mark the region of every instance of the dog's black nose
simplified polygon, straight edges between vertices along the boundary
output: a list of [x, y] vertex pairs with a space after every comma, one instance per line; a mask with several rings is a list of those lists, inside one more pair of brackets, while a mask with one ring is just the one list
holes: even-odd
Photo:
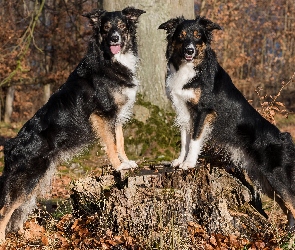
[[119, 41], [119, 36], [117, 35], [112, 35], [111, 38], [111, 42], [114, 42], [115, 43]]
[[189, 55], [193, 55], [194, 53], [194, 49], [190, 47], [186, 48], [185, 47], [185, 52], [184, 50], [185, 54]]

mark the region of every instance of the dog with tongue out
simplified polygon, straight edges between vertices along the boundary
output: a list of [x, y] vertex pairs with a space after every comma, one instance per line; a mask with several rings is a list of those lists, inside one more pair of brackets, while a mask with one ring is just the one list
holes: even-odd
[[121, 39], [122, 35], [116, 30], [114, 30], [114, 33], [109, 33], [111, 34], [110, 37], [110, 49], [113, 55], [118, 54], [121, 50], [121, 43], [123, 46], [122, 41], [122, 37]]
[[128, 159], [124, 150], [124, 141], [122, 129], [122, 125], [130, 118], [135, 100], [138, 84], [136, 77], [136, 73], [138, 58], [136, 30], [139, 17], [146, 11], [131, 7], [127, 7], [120, 11], [107, 12], [101, 9], [97, 9], [83, 15], [88, 18], [93, 29], [93, 35], [90, 40], [87, 53], [82, 61], [77, 68], [77, 73], [80, 77], [88, 79], [95, 89], [95, 100], [97, 108], [90, 116], [89, 120], [97, 136], [106, 147], [107, 154], [114, 169], [118, 171], [124, 169], [128, 169], [137, 167], [136, 163]]
[[5, 239], [5, 233], [12, 231], [23, 232], [23, 222], [26, 218], [27, 214], [33, 206], [37, 195], [44, 192], [44, 187], [49, 184], [55, 168], [58, 164], [69, 160], [99, 139], [106, 152], [110, 163], [116, 171], [138, 167], [136, 162], [128, 159], [124, 149], [123, 125], [131, 116], [138, 86], [135, 73], [138, 60], [136, 37], [136, 26], [139, 16], [146, 12], [132, 7], [128, 7], [120, 11], [109, 12], [97, 9], [83, 15], [88, 18], [93, 30], [86, 54], [64, 83], [36, 113], [30, 120], [26, 122], [16, 137], [9, 140], [5, 143], [5, 166], [0, 179], [0, 245]]
[[120, 44], [118, 45], [110, 45], [111, 52], [114, 54], [115, 54], [119, 53], [121, 49], [121, 45]]
[[146, 12], [132, 7], [128, 7], [120, 11], [108, 12], [101, 10], [95, 10], [92, 12], [83, 15], [90, 19], [90, 25], [94, 26], [94, 28], [97, 32], [98, 44], [104, 60], [108, 60], [117, 61], [123, 60], [125, 66], [131, 60], [131, 55], [137, 57], [136, 27], [138, 17], [142, 14]]

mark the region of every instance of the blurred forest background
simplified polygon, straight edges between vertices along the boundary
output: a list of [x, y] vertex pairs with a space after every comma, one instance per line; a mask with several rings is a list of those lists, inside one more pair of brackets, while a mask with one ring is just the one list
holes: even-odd
[[[149, 1], [141, 1], [120, 1], [124, 4], [131, 5], [148, 11], [141, 18], [139, 25], [139, 53], [142, 57], [140, 70], [146, 72], [139, 76], [142, 85], [140, 91], [143, 98], [165, 109], [170, 108], [164, 93], [165, 63], [165, 35], [163, 31], [157, 30], [158, 26], [169, 18], [182, 14], [187, 18], [194, 18], [194, 14], [204, 16], [223, 26], [223, 31], [215, 31], [212, 47], [216, 50], [220, 63], [231, 76], [235, 84], [256, 107], [259, 103], [259, 98], [255, 92], [256, 87], [261, 86], [261, 95], [275, 95], [281, 87], [282, 82], [288, 82], [295, 71], [295, 0], [233, 0]], [[31, 117], [48, 99], [51, 94], [63, 83], [79, 62], [85, 53], [91, 29], [82, 14], [94, 8], [113, 8], [122, 9], [120, 5], [111, 4], [119, 1], [87, 0], [0, 0], [0, 52], [0, 121], [15, 122], [24, 121]], [[280, 99], [290, 111], [295, 111], [295, 85], [294, 80], [281, 91]], [[151, 36], [153, 40], [147, 44], [143, 42]], [[179, 7], [180, 3], [187, 6]]]

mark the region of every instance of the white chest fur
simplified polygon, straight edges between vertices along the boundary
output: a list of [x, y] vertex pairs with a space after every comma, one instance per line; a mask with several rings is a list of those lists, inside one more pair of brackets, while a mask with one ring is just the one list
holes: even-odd
[[[132, 82], [135, 86], [131, 88], [127, 87], [123, 89], [122, 90], [120, 94], [121, 98], [125, 100], [123, 105], [120, 108], [120, 110], [117, 117], [116, 122], [122, 124], [126, 122], [130, 117], [132, 114], [132, 109], [136, 98], [136, 94], [138, 87], [138, 80], [134, 77], [132, 78]], [[130, 69], [133, 74], [137, 73], [136, 72], [137, 65], [138, 59], [132, 52], [128, 52], [123, 54], [119, 53], [114, 55], [114, 59], [129, 69]]]
[[166, 93], [168, 97], [172, 102], [177, 115], [176, 124], [184, 129], [189, 130], [191, 126], [191, 119], [189, 111], [187, 107], [186, 103], [189, 99], [193, 99], [195, 95], [193, 89], [183, 89], [183, 86], [189, 82], [189, 81], [195, 77], [196, 73], [193, 63], [183, 63], [177, 71], [175, 69], [172, 64], [168, 65], [169, 69], [169, 73], [166, 82]]
[[138, 86], [135, 86], [131, 88], [127, 88], [123, 89], [121, 95], [125, 97], [126, 101], [120, 108], [116, 121], [116, 123], [123, 124], [128, 121], [132, 114], [133, 108], [136, 98], [136, 94]]
[[138, 59], [130, 50], [129, 52], [122, 54], [123, 53], [118, 53], [114, 55], [114, 59], [120, 63], [125, 66], [133, 72], [131, 73], [135, 73], [136, 71], [136, 70]]

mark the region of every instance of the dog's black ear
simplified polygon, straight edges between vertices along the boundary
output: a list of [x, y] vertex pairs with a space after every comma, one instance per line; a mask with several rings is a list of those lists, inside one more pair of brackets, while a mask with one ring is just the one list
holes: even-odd
[[128, 7], [122, 10], [122, 14], [126, 16], [129, 20], [135, 23], [138, 19], [141, 14], [146, 13], [146, 11], [138, 9], [136, 9], [133, 7]]
[[216, 29], [218, 30], [222, 30], [222, 29], [219, 25], [215, 23], [210, 20], [203, 17], [197, 16], [196, 19], [197, 22], [207, 30], [210, 31], [212, 31]]
[[94, 10], [88, 13], [85, 13], [81, 15], [88, 18], [89, 18], [90, 22], [90, 25], [93, 26], [97, 26], [101, 23], [100, 22], [101, 17], [106, 11], [102, 9], [94, 9]]
[[158, 28], [158, 29], [162, 29], [166, 30], [167, 34], [169, 34], [175, 31], [176, 27], [181, 23], [184, 21], [184, 17], [182, 15], [181, 17], [173, 18], [164, 23], [161, 24]]

